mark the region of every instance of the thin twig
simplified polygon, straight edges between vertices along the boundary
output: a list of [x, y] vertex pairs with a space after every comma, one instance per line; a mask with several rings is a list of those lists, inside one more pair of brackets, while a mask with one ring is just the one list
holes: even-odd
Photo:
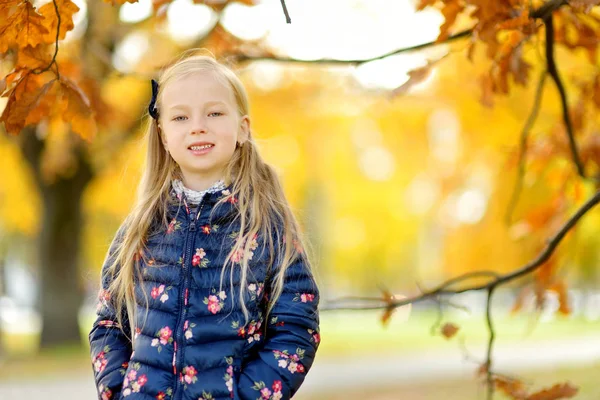
[[559, 92], [561, 100], [562, 112], [567, 135], [572, 156], [574, 162], [579, 176], [586, 178], [584, 167], [579, 155], [576, 142], [574, 136], [574, 130], [568, 108], [568, 101], [565, 89], [559, 74], [554, 57], [554, 27], [551, 13], [545, 21], [546, 28], [545, 32], [546, 40], [546, 47], [545, 45], [548, 72], [554, 81]]
[[57, 18], [57, 25], [55, 41], [55, 51], [51, 61], [44, 69], [32, 71], [35, 74], [40, 74], [45, 72], [51, 69], [52, 65], [55, 65], [56, 69], [56, 75], [57, 79], [60, 79], [60, 75], [58, 65], [56, 62], [56, 58], [58, 53], [59, 47], [59, 38], [60, 34], [61, 18], [60, 14], [56, 0], [53, 0], [53, 3], [55, 10]]
[[291, 24], [291, 19], [286, 5], [285, 0], [281, 0], [281, 3], [286, 20], [286, 23]]
[[419, 50], [437, 45], [440, 45], [466, 37], [472, 34], [472, 29], [467, 29], [449, 37], [443, 42], [432, 41], [398, 49], [372, 58], [362, 59], [341, 60], [337, 59], [329, 59], [301, 60], [287, 57], [271, 56], [255, 56], [240, 55], [236, 56], [239, 62], [250, 61], [275, 61], [289, 63], [323, 64], [334, 64], [359, 65], [370, 62], [387, 58], [394, 55]]
[[491, 286], [488, 290], [487, 296], [486, 313], [486, 321], [489, 333], [489, 337], [485, 363], [486, 367], [487, 378], [488, 392], [488, 400], [492, 400], [494, 392], [494, 386], [492, 370], [492, 351], [495, 338], [495, 331], [493, 325], [491, 308], [492, 302], [492, 296], [496, 286]]
[[547, 71], [543, 71], [538, 82], [533, 106], [529, 116], [522, 130], [520, 137], [520, 145], [517, 178], [506, 215], [506, 223], [509, 224], [512, 222], [512, 215], [517, 205], [522, 189], [525, 171], [525, 163], [526, 157], [528, 136], [539, 113], [544, 84], [546, 79]]

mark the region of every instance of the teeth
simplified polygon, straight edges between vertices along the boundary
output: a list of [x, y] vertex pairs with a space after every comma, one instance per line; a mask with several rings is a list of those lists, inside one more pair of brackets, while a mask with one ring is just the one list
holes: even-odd
[[212, 147], [214, 145], [209, 144], [208, 145], [198, 146], [191, 146], [190, 149], [195, 150], [200, 150]]

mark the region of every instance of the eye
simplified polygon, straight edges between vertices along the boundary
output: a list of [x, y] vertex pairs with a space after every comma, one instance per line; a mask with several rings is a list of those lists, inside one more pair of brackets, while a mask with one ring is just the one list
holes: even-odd
[[218, 116], [225, 115], [221, 112], [213, 112], [209, 113], [209, 116]]
[[188, 118], [184, 116], [176, 116], [178, 117], [174, 117], [173, 120], [174, 121], [181, 121], [180, 117], [181, 118]]

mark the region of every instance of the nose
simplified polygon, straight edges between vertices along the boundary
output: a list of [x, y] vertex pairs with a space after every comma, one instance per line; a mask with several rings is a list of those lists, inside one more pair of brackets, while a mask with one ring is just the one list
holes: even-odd
[[205, 118], [200, 117], [196, 119], [195, 119], [191, 132], [193, 134], [206, 133], [207, 131]]

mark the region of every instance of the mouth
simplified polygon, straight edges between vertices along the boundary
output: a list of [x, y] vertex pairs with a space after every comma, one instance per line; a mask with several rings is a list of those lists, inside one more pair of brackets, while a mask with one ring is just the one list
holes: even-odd
[[198, 144], [189, 146], [188, 149], [195, 155], [200, 155], [205, 154], [211, 151], [214, 146], [214, 144], [210, 143], [205, 143], [203, 144]]

